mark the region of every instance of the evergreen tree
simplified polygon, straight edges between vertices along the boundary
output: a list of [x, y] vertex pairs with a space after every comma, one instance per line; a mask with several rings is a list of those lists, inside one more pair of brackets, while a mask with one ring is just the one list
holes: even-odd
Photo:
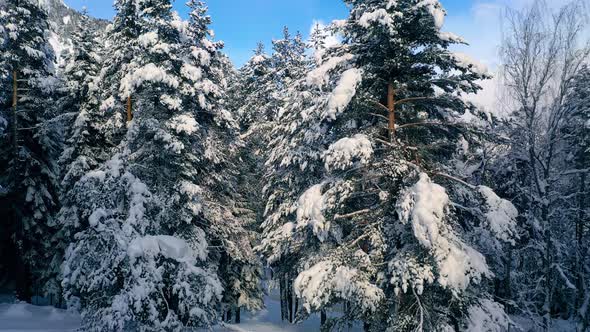
[[56, 235], [53, 251], [53, 260], [50, 265], [51, 269], [47, 272], [50, 276], [47, 291], [61, 299], [61, 266], [65, 249], [73, 240], [73, 236], [82, 226], [87, 227], [82, 221], [76, 200], [79, 194], [75, 185], [86, 173], [96, 168], [107, 159], [104, 143], [100, 141], [101, 133], [96, 123], [102, 118], [98, 112], [99, 107], [97, 85], [95, 81], [100, 69], [101, 59], [95, 49], [98, 44], [97, 37], [97, 32], [93, 30], [89, 17], [85, 11], [77, 23], [76, 29], [72, 35], [72, 52], [65, 57], [65, 66], [61, 74], [62, 84], [65, 88], [59, 104], [62, 113], [68, 117], [65, 145], [59, 161], [61, 170], [60, 196], [61, 208], [58, 215], [59, 229]]
[[193, 12], [187, 29], [171, 11], [171, 3], [167, 0], [153, 0], [137, 3], [138, 48], [127, 66], [132, 69], [122, 78], [119, 94], [121, 100], [133, 95], [133, 118], [128, 124], [127, 134], [113, 157], [98, 169], [88, 173], [75, 185], [81, 187], [80, 208], [89, 227], [76, 235], [76, 240], [66, 253], [64, 285], [68, 304], [81, 306], [85, 328], [93, 330], [179, 330], [185, 327], [209, 327], [217, 321], [219, 305], [224, 301], [233, 307], [261, 308], [258, 261], [251, 248], [251, 237], [236, 213], [233, 201], [235, 194], [235, 175], [228, 166], [229, 156], [237, 149], [235, 120], [223, 109], [224, 79], [221, 70], [224, 59], [219, 52], [221, 44], [210, 42], [207, 33], [198, 33]]
[[[123, 77], [132, 73], [135, 69], [132, 62], [137, 54], [141, 51], [139, 43], [140, 29], [140, 14], [137, 0], [116, 0], [114, 4], [117, 14], [104, 33], [104, 39], [101, 43], [103, 64], [97, 79], [99, 95], [98, 96], [100, 104], [99, 109], [102, 118], [99, 129], [101, 133], [100, 140], [104, 141], [104, 146], [117, 146], [125, 135], [127, 118], [127, 105], [133, 102], [133, 96], [125, 96], [121, 93]], [[107, 151], [107, 155], [112, 155], [113, 151]]]
[[[292, 38], [286, 26], [283, 31], [283, 39], [273, 40], [273, 52], [271, 56], [265, 54], [263, 45], [259, 43], [253, 57], [240, 71], [235, 90], [234, 104], [241, 119], [242, 135], [246, 144], [240, 157], [242, 164], [239, 170], [242, 174], [241, 189], [244, 197], [248, 197], [249, 203], [248, 208], [256, 212], [257, 226], [262, 223], [264, 207], [262, 196], [265, 175], [264, 170], [264, 164], [268, 157], [268, 145], [272, 139], [273, 128], [282, 122], [287, 100], [286, 96], [290, 86], [305, 74], [308, 64], [305, 45], [300, 34]], [[286, 296], [281, 296], [282, 305], [285, 306]]]
[[590, 300], [590, 286], [587, 281], [586, 275], [590, 269], [590, 187], [589, 182], [590, 144], [590, 69], [585, 65], [577, 74], [572, 83], [572, 90], [568, 97], [565, 107], [568, 113], [567, 121], [562, 130], [569, 149], [564, 161], [565, 176], [570, 177], [567, 186], [568, 197], [576, 198], [568, 201], [568, 210], [572, 210], [571, 217], [574, 227], [573, 238], [574, 248], [570, 248], [572, 254], [568, 255], [573, 272], [575, 287], [575, 292], [571, 297], [573, 301], [566, 300], [572, 306], [568, 308], [570, 312], [574, 312], [579, 323], [579, 330], [584, 330], [590, 328], [590, 311], [587, 305]]
[[200, 179], [204, 183], [208, 183], [214, 203], [208, 206], [208, 213], [203, 217], [211, 223], [211, 241], [220, 248], [214, 254], [218, 256], [219, 276], [224, 287], [222, 303], [226, 311], [235, 313], [236, 322], [239, 322], [241, 309], [255, 311], [263, 308], [262, 291], [260, 287], [261, 265], [252, 248], [256, 239], [253, 224], [254, 220], [244, 210], [244, 194], [238, 187], [240, 164], [234, 162], [239, 156], [239, 148], [244, 146], [238, 136], [239, 126], [226, 109], [229, 105], [228, 94], [229, 85], [228, 78], [234, 70], [226, 56], [221, 53], [223, 42], [212, 42], [213, 34], [207, 27], [212, 22], [204, 2], [200, 1], [189, 1], [188, 5], [190, 9], [188, 26], [189, 50], [191, 55], [195, 55], [196, 65], [202, 69], [202, 81], [193, 86], [197, 94], [198, 103], [184, 107], [189, 109], [201, 109], [207, 112], [212, 112], [211, 127], [203, 137], [209, 142], [218, 142], [214, 148], [206, 146], [200, 151], [201, 155], [212, 157], [208, 162], [206, 157], [197, 167], [202, 170], [203, 174], [214, 175], [211, 180]]
[[290, 92], [289, 108], [276, 130], [268, 164], [267, 210], [262, 243], [259, 248], [278, 275], [294, 276], [293, 290], [302, 303], [301, 318], [313, 312], [324, 312], [336, 303], [346, 303], [346, 315], [329, 323], [333, 326], [361, 318], [370, 330], [479, 330], [507, 328], [509, 321], [501, 306], [489, 295], [485, 280], [493, 275], [484, 257], [470, 240], [473, 233], [483, 228], [493, 235], [491, 242], [511, 241], [517, 212], [510, 202], [501, 199], [486, 187], [476, 187], [452, 176], [460, 142], [473, 136], [471, 128], [462, 121], [462, 114], [474, 112], [460, 95], [479, 91], [477, 80], [487, 77], [484, 68], [464, 55], [450, 52], [449, 46], [463, 41], [458, 37], [441, 31], [445, 13], [438, 1], [405, 1], [361, 0], [346, 2], [352, 7], [349, 18], [334, 25], [344, 39], [341, 45], [327, 49], [318, 66]]
[[287, 27], [284, 27], [282, 39], [273, 40], [273, 54], [272, 59], [274, 70], [274, 78], [276, 86], [276, 90], [281, 91], [285, 91], [290, 84], [304, 76], [307, 69], [307, 59], [305, 55], [306, 47], [301, 34], [299, 33], [294, 37], [291, 36]]
[[274, 92], [274, 88], [272, 84], [272, 62], [270, 56], [265, 53], [264, 44], [258, 43], [253, 55], [247, 63], [239, 70], [237, 78], [232, 87], [232, 104], [235, 106], [242, 131], [248, 131], [252, 125], [267, 125], [272, 116], [271, 99]]
[[[0, 24], [3, 28], [4, 34], [0, 58], [0, 67], [9, 73], [8, 80], [5, 76], [3, 82], [16, 83], [16, 104], [4, 110], [2, 114], [10, 114], [8, 139], [10, 143], [10, 152], [2, 155], [2, 183], [7, 186], [8, 193], [2, 200], [2, 205], [12, 207], [8, 218], [1, 218], [8, 223], [4, 226], [13, 241], [17, 287], [17, 297], [22, 300], [30, 301], [33, 289], [40, 291], [40, 285], [44, 284], [44, 271], [48, 269], [48, 254], [52, 245], [52, 237], [55, 230], [55, 214], [58, 207], [58, 190], [56, 156], [59, 146], [59, 137], [51, 119], [56, 115], [52, 103], [52, 95], [56, 81], [53, 73], [54, 54], [48, 43], [48, 29], [47, 14], [39, 5], [37, 1], [25, 0], [11, 0], [0, 11]], [[11, 106], [3, 103], [3, 107]]]

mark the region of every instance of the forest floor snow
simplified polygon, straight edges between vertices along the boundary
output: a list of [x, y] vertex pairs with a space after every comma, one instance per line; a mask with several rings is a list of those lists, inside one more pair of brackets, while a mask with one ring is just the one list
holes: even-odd
[[[7, 296], [0, 296], [0, 332], [66, 332], [75, 331], [80, 325], [80, 319], [79, 315], [60, 309], [48, 306], [36, 306], [25, 303], [12, 303]], [[320, 321], [319, 316], [315, 315], [300, 324], [294, 325], [280, 321], [280, 302], [272, 296], [266, 296], [266, 308], [256, 313], [242, 313], [242, 324], [225, 324], [215, 327], [212, 331], [221, 332], [277, 332], [281, 331], [288, 332], [298, 332], [319, 331]], [[350, 332], [362, 331], [361, 327], [355, 326], [348, 331]]]
[[0, 331], [5, 332], [19, 332], [23, 331], [30, 332], [53, 332], [72, 331], [80, 326], [80, 319], [79, 315], [60, 309], [48, 306], [36, 306], [25, 303], [0, 303]]
[[[0, 296], [0, 332], [66, 332], [75, 331], [80, 325], [80, 318], [77, 314], [49, 306], [37, 306], [25, 303], [15, 303], [6, 296]], [[294, 325], [280, 320], [280, 304], [274, 293], [265, 298], [266, 308], [256, 313], [242, 313], [242, 324], [224, 324], [214, 327], [213, 332], [298, 332], [319, 331], [320, 320], [318, 315], [312, 315], [307, 321]], [[551, 331], [556, 332], [575, 331], [575, 325], [567, 321], [555, 320]], [[532, 324], [523, 318], [513, 317], [514, 321], [522, 327], [522, 332], [535, 331]], [[362, 332], [362, 327], [358, 323], [345, 332]]]

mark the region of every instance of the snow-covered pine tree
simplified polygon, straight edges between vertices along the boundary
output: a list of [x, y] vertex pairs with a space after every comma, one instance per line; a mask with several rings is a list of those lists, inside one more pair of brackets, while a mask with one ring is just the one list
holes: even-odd
[[[239, 151], [244, 145], [239, 136], [239, 125], [226, 109], [230, 102], [228, 94], [229, 82], [234, 69], [227, 57], [221, 53], [223, 42], [212, 42], [213, 33], [208, 27], [211, 22], [205, 2], [196, 0], [191, 0], [187, 3], [190, 9], [187, 33], [188, 41], [188, 50], [193, 57], [194, 65], [202, 70], [202, 79], [194, 85], [194, 91], [189, 96], [196, 96], [198, 103], [194, 103], [194, 98], [188, 97], [192, 104], [187, 104], [188, 109], [197, 109], [206, 114], [200, 115], [205, 132], [201, 137], [206, 143], [196, 151], [205, 157], [195, 168], [200, 169], [203, 177], [199, 179], [203, 187], [208, 188], [211, 203], [206, 205], [203, 218], [210, 223], [210, 240], [216, 249], [212, 255], [218, 257], [219, 273], [224, 289], [222, 301], [223, 308], [228, 316], [235, 314], [235, 321], [239, 323], [241, 310], [256, 311], [263, 307], [260, 279], [262, 271], [260, 261], [253, 249], [256, 238], [254, 221], [249, 213], [244, 212], [244, 193], [238, 188], [241, 165], [237, 160], [240, 156]], [[191, 78], [192, 67], [188, 66], [184, 74]]]
[[89, 15], [84, 11], [72, 35], [72, 51], [65, 57], [64, 66], [61, 75], [63, 89], [61, 98], [58, 103], [62, 114], [66, 120], [65, 126], [65, 145], [59, 161], [61, 170], [60, 195], [61, 207], [58, 216], [58, 231], [55, 238], [55, 243], [52, 248], [53, 258], [48, 278], [50, 282], [46, 286], [46, 292], [56, 296], [56, 299], [61, 299], [61, 267], [65, 250], [73, 240], [73, 235], [83, 227], [88, 227], [87, 223], [81, 222], [80, 213], [76, 200], [79, 194], [75, 185], [80, 178], [90, 171], [96, 168], [107, 159], [106, 153], [109, 149], [105, 147], [100, 129], [96, 127], [100, 120], [97, 85], [95, 81], [101, 67], [101, 60], [96, 48], [99, 44], [97, 32], [93, 30]]
[[[84, 327], [91, 330], [179, 330], [185, 327], [211, 326], [217, 320], [222, 300], [233, 301], [232, 306], [256, 309], [261, 306], [258, 261], [251, 248], [251, 236], [235, 213], [232, 198], [235, 192], [234, 174], [227, 165], [229, 156], [237, 147], [237, 126], [229, 113], [223, 109], [224, 83], [220, 69], [224, 60], [219, 51], [220, 44], [211, 42], [207, 33], [198, 30], [191, 19], [187, 25], [172, 13], [170, 0], [151, 0], [137, 3], [138, 48], [128, 64], [129, 71], [122, 79], [116, 99], [121, 101], [133, 95], [133, 119], [128, 124], [127, 134], [113, 157], [98, 169], [88, 173], [75, 185], [81, 187], [79, 203], [89, 227], [76, 235], [76, 240], [66, 253], [64, 287], [68, 304], [81, 306]], [[117, 14], [124, 17], [126, 11]]]
[[[566, 218], [573, 221], [568, 229], [573, 228], [571, 233], [573, 236], [566, 239], [568, 252], [566, 256], [567, 264], [571, 267], [573, 278], [572, 282], [574, 287], [568, 287], [563, 300], [567, 312], [575, 316], [580, 332], [590, 328], [590, 285], [587, 280], [587, 274], [590, 269], [590, 188], [589, 180], [590, 167], [590, 68], [585, 66], [580, 69], [571, 82], [571, 91], [568, 95], [564, 107], [566, 114], [566, 119], [561, 130], [561, 134], [565, 142], [563, 161], [561, 165], [564, 189], [564, 196], [573, 198], [564, 201], [562, 210]], [[567, 224], [561, 225], [565, 229]]]
[[462, 54], [452, 53], [447, 47], [464, 41], [453, 34], [440, 31], [446, 14], [438, 1], [399, 0], [352, 0], [349, 19], [333, 23], [341, 34], [342, 44], [326, 49], [318, 68], [314, 69], [292, 91], [282, 123], [276, 130], [268, 165], [269, 179], [266, 189], [268, 201], [263, 240], [260, 249], [269, 263], [281, 274], [296, 276], [293, 287], [302, 304], [301, 315], [329, 310], [332, 305], [344, 302], [346, 309], [344, 317], [332, 320], [331, 325], [363, 319], [370, 330], [416, 330], [439, 331], [481, 330], [505, 328], [510, 324], [501, 306], [489, 295], [485, 280], [492, 275], [484, 257], [471, 243], [470, 235], [475, 228], [485, 228], [499, 240], [511, 241], [517, 211], [509, 202], [501, 199], [486, 187], [477, 187], [453, 176], [454, 158], [461, 140], [473, 134], [461, 117], [472, 108], [461, 96], [480, 90], [475, 81], [487, 77], [484, 67]]
[[[252, 58], [239, 72], [239, 78], [234, 87], [233, 105], [240, 117], [242, 136], [246, 144], [240, 156], [242, 162], [241, 173], [242, 184], [241, 190], [251, 203], [247, 206], [252, 210], [257, 212], [257, 225], [261, 225], [265, 203], [261, 194], [263, 189], [265, 172], [263, 164], [268, 157], [267, 146], [272, 139], [271, 135], [276, 124], [282, 121], [289, 86], [305, 74], [309, 62], [306, 56], [306, 46], [300, 33], [293, 38], [286, 26], [283, 30], [283, 38], [273, 41], [273, 54], [270, 56], [264, 53], [264, 46], [260, 43], [257, 47]], [[283, 303], [286, 298], [282, 296]]]
[[272, 59], [274, 71], [274, 79], [277, 90], [285, 92], [290, 84], [304, 76], [308, 68], [308, 60], [305, 54], [306, 50], [306, 45], [300, 32], [298, 32], [293, 38], [291, 35], [287, 27], [284, 27], [283, 32], [283, 39], [273, 40], [273, 52]]
[[309, 48], [310, 48], [315, 51], [322, 50], [326, 48], [326, 43], [327, 33], [325, 27], [319, 24], [321, 23], [316, 23], [312, 29], [309, 39]]
[[52, 92], [56, 83], [53, 72], [54, 54], [48, 42], [49, 30], [46, 13], [39, 5], [38, 1], [26, 0], [10, 0], [0, 10], [0, 24], [4, 31], [0, 60], [0, 66], [10, 74], [8, 80], [13, 99], [8, 109], [3, 110], [3, 114], [10, 114], [7, 137], [11, 143], [8, 153], [2, 155], [2, 183], [7, 185], [8, 195], [2, 198], [4, 204], [13, 207], [10, 215], [4, 219], [8, 221], [7, 231], [10, 235], [14, 246], [17, 293], [19, 300], [31, 301], [31, 292], [41, 293], [44, 272], [48, 267], [48, 255], [55, 226], [54, 216], [58, 206], [58, 187], [56, 157], [59, 147], [58, 133], [50, 120], [55, 116], [55, 110], [52, 106]]
[[[139, 50], [140, 22], [138, 8], [138, 0], [115, 0], [114, 7], [117, 13], [112, 22], [107, 28], [100, 43], [101, 50], [100, 55], [104, 62], [97, 79], [99, 93], [100, 113], [103, 118], [100, 122], [101, 139], [109, 146], [117, 146], [125, 135], [128, 104], [133, 104], [133, 96], [128, 96], [124, 101], [119, 93], [123, 77], [134, 71], [132, 62]], [[108, 155], [112, 155], [112, 151], [109, 151]]]
[[270, 56], [266, 54], [264, 44], [260, 42], [254, 51], [254, 54], [244, 66], [239, 69], [237, 79], [232, 86], [232, 101], [233, 105], [236, 110], [238, 120], [243, 131], [248, 130], [251, 126], [262, 122], [266, 123], [265, 118], [269, 118], [272, 112], [269, 108], [271, 98], [274, 90], [272, 86], [272, 62]]

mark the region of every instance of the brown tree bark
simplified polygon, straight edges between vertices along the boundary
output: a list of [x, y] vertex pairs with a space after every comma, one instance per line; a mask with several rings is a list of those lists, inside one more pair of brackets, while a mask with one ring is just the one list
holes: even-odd
[[133, 117], [132, 108], [132, 103], [131, 96], [128, 96], [126, 104], [127, 119], [127, 123], [128, 122], [132, 121]]
[[396, 126], [395, 105], [395, 91], [393, 83], [389, 83], [388, 86], [388, 99], [387, 97], [388, 103], [389, 116], [388, 118], [389, 120], [388, 127], [390, 139], [392, 142], [395, 138], [396, 131], [395, 124]]

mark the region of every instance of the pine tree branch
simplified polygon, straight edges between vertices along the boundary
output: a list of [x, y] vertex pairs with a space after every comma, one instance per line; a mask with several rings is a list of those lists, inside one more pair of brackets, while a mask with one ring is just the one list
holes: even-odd
[[453, 176], [446, 174], [438, 172], [432, 172], [431, 174], [434, 176], [439, 176], [452, 180], [461, 184], [473, 190], [477, 189], [477, 187], [473, 185], [468, 183], [465, 181]]
[[356, 216], [368, 213], [372, 212], [371, 211], [370, 209], [363, 209], [365, 210], [361, 210], [347, 214], [341, 215], [337, 214], [334, 216], [334, 220], [348, 219]]
[[430, 121], [431, 122], [422, 122], [410, 123], [398, 126], [397, 129], [402, 129], [411, 127], [422, 126], [450, 126], [454, 127], [456, 126], [460, 126], [460, 124], [446, 123]]
[[411, 98], [407, 98], [396, 101], [395, 104], [396, 105], [413, 102], [415, 101], [432, 100], [436, 99], [438, 98], [426, 97], [409, 97]]
[[374, 113], [369, 113], [370, 115], [381, 118], [387, 120], [388, 120], [388, 118], [382, 115]]

